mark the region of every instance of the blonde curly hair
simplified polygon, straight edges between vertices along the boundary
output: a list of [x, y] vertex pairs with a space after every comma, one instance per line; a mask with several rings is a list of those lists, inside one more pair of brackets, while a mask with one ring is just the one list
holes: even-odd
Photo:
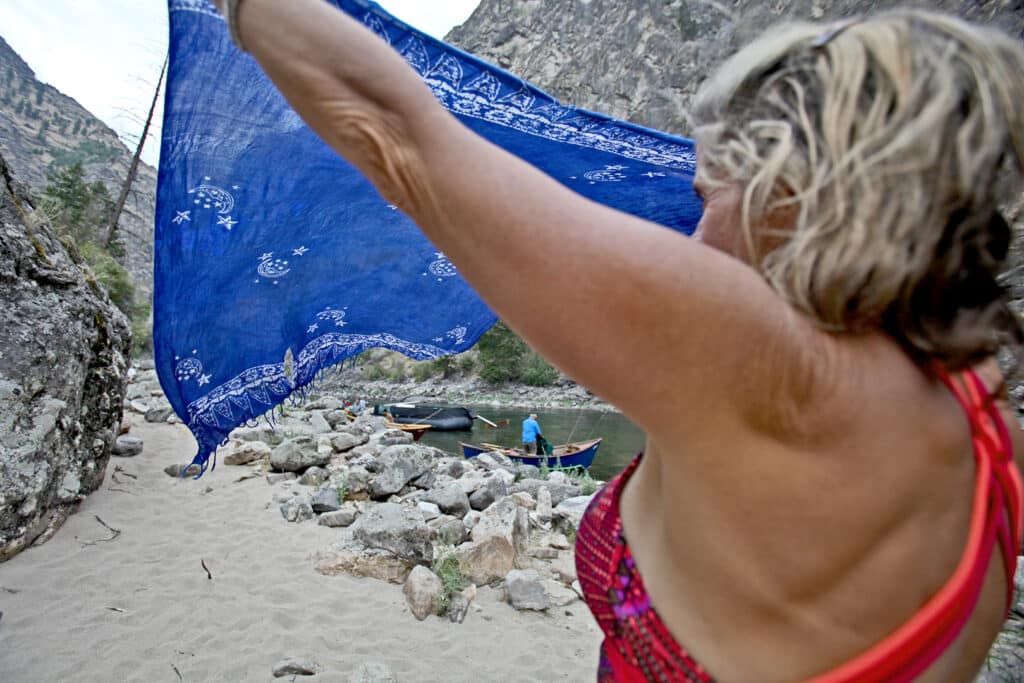
[[[997, 280], [1009, 247], [1010, 229], [999, 213], [997, 191], [1011, 164], [1018, 173], [1024, 163], [1024, 47], [1001, 33], [932, 11], [898, 10], [831, 26], [796, 24], [776, 28], [729, 59], [699, 93], [692, 113], [701, 159], [697, 175], [702, 184], [741, 188], [742, 237], [768, 281], [790, 304], [828, 330], [858, 332], [881, 328], [893, 335], [917, 362], [937, 359], [953, 370], [966, 367], [992, 354], [1002, 343], [1021, 340], [1020, 324]], [[760, 226], [772, 215], [792, 216], [792, 228], [779, 233]]]

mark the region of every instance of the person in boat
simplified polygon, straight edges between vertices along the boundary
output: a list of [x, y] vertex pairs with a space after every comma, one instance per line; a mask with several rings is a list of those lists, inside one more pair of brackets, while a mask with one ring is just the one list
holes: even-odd
[[352, 411], [358, 416], [363, 415], [367, 408], [366, 400], [360, 397], [353, 406]]
[[532, 455], [543, 454], [542, 437], [542, 433], [537, 414], [532, 413], [522, 422], [522, 447], [525, 452]]
[[887, 682], [972, 681], [1007, 614], [1020, 535], [1021, 481], [1013, 459], [1023, 440], [1004, 398], [993, 353], [1022, 334], [998, 279], [1011, 237], [997, 210], [1005, 174], [1019, 175], [1024, 157], [1024, 47], [1004, 34], [926, 10], [895, 10], [843, 24], [797, 24], [774, 29], [730, 59], [703, 87], [691, 111], [698, 151], [695, 187], [706, 203], [696, 240], [593, 203], [473, 134], [446, 111], [403, 60], [359, 22], [318, 0], [232, 0], [231, 29], [309, 124], [422, 228], [496, 313], [555, 365], [622, 410], [648, 433], [645, 454], [596, 496], [581, 524], [576, 551], [580, 583], [605, 637], [597, 676], [603, 680]]

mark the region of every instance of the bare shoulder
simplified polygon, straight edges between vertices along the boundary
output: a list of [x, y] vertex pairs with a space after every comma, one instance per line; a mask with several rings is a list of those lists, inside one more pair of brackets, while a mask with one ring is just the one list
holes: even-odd
[[974, 368], [975, 373], [994, 397], [1010, 436], [1014, 457], [1019, 467], [1024, 468], [1024, 436], [1016, 409], [1010, 401], [1006, 389], [1005, 379], [996, 361], [990, 358]]

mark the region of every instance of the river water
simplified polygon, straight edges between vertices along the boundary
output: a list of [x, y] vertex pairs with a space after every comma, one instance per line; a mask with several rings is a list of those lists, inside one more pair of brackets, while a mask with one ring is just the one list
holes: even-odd
[[[595, 479], [608, 480], [622, 470], [643, 447], [644, 437], [640, 429], [620, 413], [602, 411], [571, 409], [534, 409], [544, 435], [553, 445], [602, 437], [603, 440], [590, 471]], [[487, 428], [481, 420], [474, 420], [473, 432], [461, 431], [436, 432], [430, 429], [419, 443], [436, 447], [451, 453], [461, 455], [460, 441], [475, 444], [483, 442], [512, 447], [521, 445], [521, 424], [530, 412], [521, 408], [497, 408], [467, 405], [470, 411], [497, 423], [508, 418], [511, 424], [495, 429]]]

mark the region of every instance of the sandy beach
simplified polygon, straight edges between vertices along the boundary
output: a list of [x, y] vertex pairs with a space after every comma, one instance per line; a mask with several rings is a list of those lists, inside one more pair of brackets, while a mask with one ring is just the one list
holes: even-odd
[[321, 667], [317, 676], [294, 678], [298, 681], [345, 681], [364, 664], [383, 663], [402, 681], [593, 681], [600, 633], [582, 601], [543, 613], [519, 612], [504, 602], [501, 590], [482, 588], [463, 625], [433, 616], [419, 623], [408, 609], [400, 587], [371, 579], [318, 575], [312, 557], [335, 538], [338, 530], [308, 522], [288, 524], [271, 498], [275, 490], [261, 477], [238, 482], [249, 468], [221, 466], [198, 481], [175, 479], [162, 472], [166, 466], [191, 460], [195, 444], [184, 425], [148, 424], [135, 414], [131, 433], [145, 440], [145, 451], [135, 458], [110, 460], [105, 483], [47, 544], [26, 551], [0, 566], [0, 678], [7, 683], [66, 681], [133, 681], [183, 683], [214, 681], [271, 681], [273, 665], [288, 657], [309, 658]]

